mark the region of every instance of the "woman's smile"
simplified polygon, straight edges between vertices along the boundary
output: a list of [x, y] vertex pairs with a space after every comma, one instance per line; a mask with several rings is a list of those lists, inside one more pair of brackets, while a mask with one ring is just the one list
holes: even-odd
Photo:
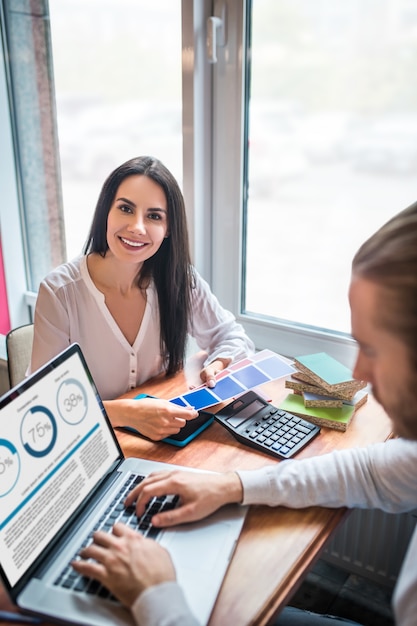
[[122, 241], [121, 242], [130, 247], [137, 248], [144, 248], [142, 247], [149, 245], [146, 243], [133, 240], [121, 236], [118, 238]]
[[107, 224], [107, 241], [110, 252], [122, 261], [135, 262], [143, 262], [155, 254], [159, 249], [168, 233], [168, 217], [166, 197], [162, 188], [151, 179], [142, 175], [133, 175], [128, 177], [120, 184], [109, 212]]

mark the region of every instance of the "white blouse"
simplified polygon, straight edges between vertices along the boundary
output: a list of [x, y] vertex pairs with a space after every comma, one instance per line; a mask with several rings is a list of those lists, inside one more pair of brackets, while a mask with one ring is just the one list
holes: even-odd
[[[34, 338], [31, 364], [27, 373], [33, 372], [72, 343], [79, 343], [99, 392], [103, 400], [114, 399], [162, 372], [164, 368], [160, 347], [159, 307], [156, 289], [152, 284], [147, 290], [147, 299], [144, 316], [137, 336], [132, 346], [126, 339], [106, 306], [104, 296], [95, 286], [88, 272], [86, 256], [82, 256], [63, 264], [53, 271], [41, 282], [36, 304], [34, 323]], [[192, 317], [189, 332], [200, 348], [208, 353], [204, 366], [218, 358], [240, 359], [254, 352], [254, 345], [232, 314], [221, 306], [202, 277], [196, 272], [195, 288], [192, 292]]]

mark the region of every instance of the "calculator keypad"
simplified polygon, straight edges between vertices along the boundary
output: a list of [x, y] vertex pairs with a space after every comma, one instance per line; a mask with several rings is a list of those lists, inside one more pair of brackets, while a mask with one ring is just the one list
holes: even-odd
[[320, 430], [317, 426], [301, 418], [288, 413], [283, 410], [270, 406], [251, 420], [248, 420], [240, 431], [240, 435], [247, 438], [251, 443], [267, 452], [274, 454], [280, 457], [288, 458], [292, 456], [308, 443]]

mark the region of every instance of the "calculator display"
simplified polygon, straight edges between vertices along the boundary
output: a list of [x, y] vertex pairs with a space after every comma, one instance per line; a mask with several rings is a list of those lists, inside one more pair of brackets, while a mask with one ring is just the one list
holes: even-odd
[[243, 422], [247, 419], [255, 414], [266, 405], [258, 400], [256, 400], [245, 406], [241, 411], [240, 411], [235, 415], [227, 419], [227, 422], [231, 425], [236, 428]]
[[214, 419], [223, 426], [240, 442], [257, 450], [282, 459], [288, 459], [294, 456], [320, 432], [320, 428], [301, 417], [290, 413], [277, 407], [266, 401], [254, 391], [249, 390], [221, 409], [214, 415]]

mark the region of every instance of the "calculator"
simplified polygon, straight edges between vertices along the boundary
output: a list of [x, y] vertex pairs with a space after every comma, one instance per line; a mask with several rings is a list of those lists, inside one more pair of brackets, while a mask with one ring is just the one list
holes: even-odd
[[276, 407], [266, 401], [253, 391], [248, 391], [230, 403], [214, 415], [214, 419], [223, 426], [238, 440], [242, 443], [263, 452], [282, 459], [288, 459], [295, 455], [315, 437], [320, 433], [320, 427], [300, 417], [294, 415]]

